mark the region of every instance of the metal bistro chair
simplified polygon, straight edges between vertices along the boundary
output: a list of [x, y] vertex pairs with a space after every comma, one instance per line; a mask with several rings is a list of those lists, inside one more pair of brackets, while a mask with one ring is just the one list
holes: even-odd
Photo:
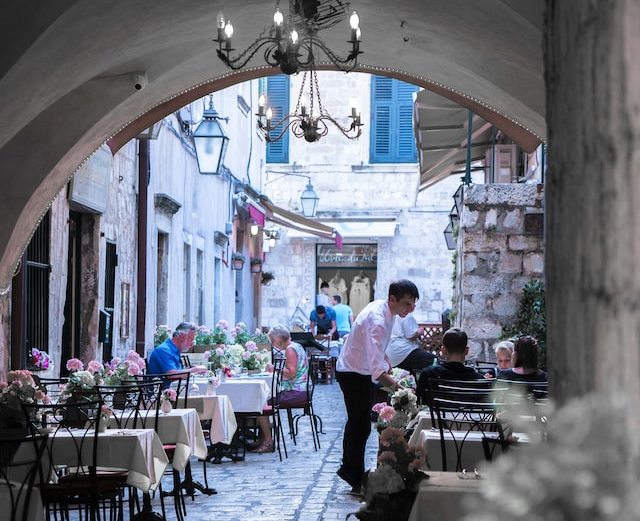
[[53, 405], [26, 405], [25, 410], [29, 418], [33, 418], [32, 425], [34, 434], [40, 432], [40, 428], [46, 428], [49, 433], [48, 442], [39, 471], [40, 492], [48, 519], [69, 519], [69, 510], [77, 510], [80, 520], [83, 516], [90, 521], [109, 519], [116, 520], [123, 519], [123, 497], [126, 486], [127, 472], [100, 472], [97, 463], [99, 448], [99, 423], [102, 401], [79, 397], [77, 403], [60, 403]]
[[492, 389], [482, 389], [464, 388], [454, 389], [441, 387], [435, 390], [431, 389], [428, 394], [430, 407], [435, 413], [436, 422], [440, 437], [442, 464], [442, 470], [447, 471], [447, 442], [452, 443], [456, 453], [456, 471], [463, 471], [463, 451], [466, 443], [478, 433], [481, 437], [481, 441], [486, 438], [492, 438], [500, 441], [504, 439], [502, 428], [496, 417], [496, 412], [505, 405], [495, 401]]
[[[274, 367], [271, 385], [271, 404], [267, 404], [261, 412], [236, 412], [236, 416], [239, 421], [239, 426], [238, 430], [246, 435], [248, 428], [248, 424], [247, 420], [261, 416], [266, 416], [270, 418], [272, 423], [273, 438], [279, 455], [280, 461], [282, 461], [282, 448], [284, 451], [285, 457], [288, 458], [279, 409], [277, 403], [277, 394], [282, 376], [282, 370], [285, 360], [281, 358], [276, 358], [273, 362]], [[246, 445], [243, 443], [243, 460], [245, 455]]]
[[[306, 396], [304, 400], [298, 403], [285, 405], [278, 403], [279, 410], [286, 410], [288, 420], [289, 432], [296, 446], [296, 438], [298, 431], [298, 423], [300, 419], [305, 416], [309, 417], [315, 452], [320, 448], [319, 432], [324, 434], [322, 427], [322, 421], [320, 417], [314, 413], [313, 406], [313, 395], [315, 387], [315, 383], [310, 372], [308, 372], [306, 388]], [[317, 355], [311, 355], [308, 360], [308, 365], [310, 369], [313, 365], [314, 359]], [[293, 414], [293, 409], [303, 409], [301, 414]]]
[[32, 436], [16, 438], [0, 438], [0, 502], [6, 517], [8, 508], [8, 518], [2, 517], [8, 521], [27, 521], [33, 518], [33, 510], [40, 508], [39, 501], [34, 501], [33, 493], [47, 440], [47, 435], [38, 434]]

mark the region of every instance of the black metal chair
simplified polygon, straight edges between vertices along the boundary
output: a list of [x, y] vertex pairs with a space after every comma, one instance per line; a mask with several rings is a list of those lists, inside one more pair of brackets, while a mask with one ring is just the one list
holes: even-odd
[[39, 472], [42, 456], [47, 443], [47, 435], [38, 434], [32, 436], [17, 438], [0, 438], [0, 501], [3, 511], [3, 519], [10, 521], [27, 521], [33, 518], [32, 511], [41, 507], [38, 489], [33, 493]]
[[[313, 396], [316, 382], [309, 371], [306, 386], [306, 395], [305, 399], [297, 403], [282, 404], [278, 402], [277, 406], [279, 410], [283, 410], [287, 412], [288, 423], [289, 427], [289, 433], [292, 438], [295, 446], [296, 444], [296, 438], [298, 431], [298, 423], [301, 418], [305, 416], [309, 417], [315, 452], [320, 448], [319, 433], [323, 433], [322, 422], [321, 418], [313, 412]], [[319, 355], [311, 355], [308, 360], [308, 368], [314, 367], [314, 359]], [[293, 414], [294, 409], [303, 409], [301, 414]], [[281, 390], [279, 387], [278, 392], [278, 397]]]
[[103, 402], [79, 396], [74, 403], [67, 402], [50, 405], [26, 405], [25, 410], [31, 421], [33, 433], [37, 435], [43, 427], [49, 432], [48, 442], [39, 470], [39, 479], [41, 495], [48, 519], [69, 519], [69, 510], [76, 510], [81, 518], [83, 512], [87, 520], [92, 521], [107, 519], [118, 520], [123, 519], [123, 500], [127, 477], [127, 473], [118, 471], [108, 472], [99, 471], [97, 463], [99, 448], [99, 420]]

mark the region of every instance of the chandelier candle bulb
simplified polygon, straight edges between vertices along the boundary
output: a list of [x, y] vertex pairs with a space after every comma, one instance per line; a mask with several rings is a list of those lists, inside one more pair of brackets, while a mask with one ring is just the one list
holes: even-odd
[[227, 51], [228, 51], [232, 50], [231, 43], [231, 38], [233, 34], [233, 26], [230, 21], [229, 19], [226, 23], [224, 31], [225, 33], [225, 46]]
[[280, 8], [276, 8], [274, 12], [273, 19], [275, 25], [277, 26], [281, 26], [284, 20], [284, 18], [282, 12], [278, 9]]
[[359, 28], [359, 17], [358, 12], [354, 10], [351, 14], [350, 19], [350, 24], [351, 28], [355, 31]]
[[298, 43], [298, 33], [295, 29], [291, 31], [290, 36], [292, 44], [295, 45]]
[[266, 98], [264, 94], [261, 94], [258, 99], [258, 116], [260, 117], [264, 116], [264, 108], [266, 104]]
[[218, 41], [223, 41], [225, 38], [225, 21], [224, 16], [222, 12], [219, 12], [217, 16], [217, 37]]

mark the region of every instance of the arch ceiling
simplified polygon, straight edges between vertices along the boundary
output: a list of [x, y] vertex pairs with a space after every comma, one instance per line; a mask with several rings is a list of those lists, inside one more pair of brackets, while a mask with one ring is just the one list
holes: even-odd
[[[20, 256], [44, 210], [82, 162], [104, 142], [121, 143], [138, 126], [149, 123], [140, 117], [159, 119], [179, 102], [179, 106], [205, 93], [274, 71], [262, 67], [260, 53], [251, 63], [256, 69], [232, 74], [215, 55], [215, 17], [220, 10], [234, 22], [234, 47], [244, 50], [271, 20], [274, 2], [263, 0], [224, 2], [217, 0], [120, 0], [109, 2], [23, 0], [3, 3], [0, 27], [0, 181], [2, 188], [0, 199], [0, 287], [5, 287]], [[530, 146], [545, 137], [542, 49], [543, 2], [523, 0], [351, 0], [360, 15], [362, 31], [361, 71], [390, 74], [417, 83], [477, 110]], [[339, 55], [347, 52], [348, 25], [346, 21], [320, 34]], [[133, 89], [132, 72], [145, 71], [150, 83], [142, 90]]]

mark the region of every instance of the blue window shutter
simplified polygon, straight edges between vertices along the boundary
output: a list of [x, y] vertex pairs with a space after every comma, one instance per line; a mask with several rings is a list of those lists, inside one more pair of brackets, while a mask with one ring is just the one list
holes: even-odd
[[413, 127], [413, 92], [417, 91], [419, 87], [395, 79], [377, 76], [372, 76], [371, 99], [371, 119], [370, 163], [392, 163], [417, 162], [417, 157]]
[[[289, 111], [289, 77], [283, 74], [267, 77], [267, 93], [268, 106], [273, 110], [273, 117], [272, 121], [275, 123], [279, 122]], [[289, 159], [289, 131], [287, 131], [280, 141], [267, 143], [266, 158], [266, 163], [288, 163]]]
[[396, 80], [397, 94], [397, 115], [398, 119], [397, 150], [396, 162], [417, 162], [417, 154], [413, 124], [413, 93], [419, 90], [417, 86]]

